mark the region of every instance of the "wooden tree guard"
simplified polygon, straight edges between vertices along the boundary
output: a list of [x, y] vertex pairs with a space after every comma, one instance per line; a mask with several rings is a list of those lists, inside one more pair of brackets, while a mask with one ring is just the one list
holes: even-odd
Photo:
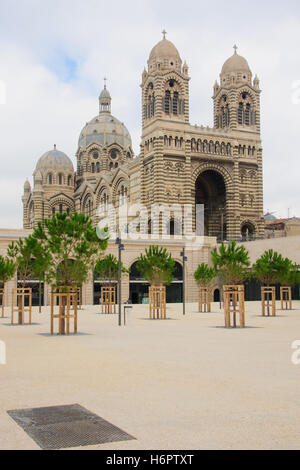
[[292, 290], [291, 286], [281, 286], [280, 289], [281, 308], [283, 311], [284, 309], [284, 302], [285, 304], [285, 309], [288, 310], [292, 310]]
[[276, 297], [275, 286], [270, 286], [266, 287], [266, 286], [261, 288], [261, 292], [262, 312], [262, 316], [265, 316], [267, 311], [267, 316], [270, 316], [270, 306], [272, 309], [272, 316], [276, 316]]
[[212, 289], [209, 287], [199, 287], [199, 312], [211, 312], [211, 305], [212, 293]]
[[164, 286], [150, 286], [149, 289], [149, 303], [150, 315], [150, 319], [166, 319], [166, 287]]
[[82, 287], [79, 287], [77, 292], [78, 304], [78, 309], [82, 309]]
[[101, 313], [108, 314], [116, 313], [116, 286], [105, 286], [101, 287]]
[[245, 327], [245, 320], [244, 297], [244, 285], [229, 285], [223, 287], [224, 299], [225, 323], [225, 328], [231, 328], [231, 314], [233, 314], [233, 327], [236, 328], [236, 315], [239, 314], [240, 322], [240, 327], [243, 328]]
[[[51, 291], [51, 335], [55, 334], [54, 333], [54, 320], [56, 317], [59, 321], [59, 334], [65, 334], [63, 326], [63, 322], [66, 321], [66, 334], [69, 335], [70, 333], [70, 319], [74, 319], [74, 334], [77, 334], [77, 314], [78, 308], [77, 301], [78, 291], [77, 287], [69, 288], [71, 287], [59, 287]], [[58, 298], [59, 313], [57, 314], [54, 313], [54, 308]], [[70, 313], [72, 304], [74, 307], [74, 313]], [[65, 313], [63, 314], [63, 309], [65, 309]]]
[[[77, 305], [79, 310], [83, 309], [82, 308], [82, 289], [83, 288], [79, 287], [77, 289]], [[71, 309], [74, 310], [73, 299], [72, 297], [72, 300]]]
[[[18, 315], [21, 309], [22, 311], [22, 320], [20, 324], [24, 325], [24, 313], [29, 313], [29, 324], [33, 323], [32, 322], [32, 289], [30, 288], [17, 288], [12, 290], [12, 296], [11, 319], [11, 324], [14, 324], [14, 313], [18, 313]], [[26, 308], [25, 306], [25, 300], [28, 299], [28, 304], [29, 304]], [[15, 299], [16, 301], [17, 306], [15, 306]]]
[[4, 296], [5, 292], [4, 289], [5, 288], [1, 289], [0, 290], [1, 305], [0, 307], [2, 310], [2, 319], [4, 316]]

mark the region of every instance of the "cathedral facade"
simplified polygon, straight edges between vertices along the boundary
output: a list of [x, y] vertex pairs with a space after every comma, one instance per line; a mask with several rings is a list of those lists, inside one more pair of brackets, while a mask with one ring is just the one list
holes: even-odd
[[[93, 217], [94, 221], [98, 222], [99, 207], [105, 210], [110, 203], [117, 209], [125, 197], [130, 204], [142, 203], [149, 211], [152, 204], [189, 205], [193, 208], [193, 221], [195, 225], [195, 210], [197, 204], [204, 204], [204, 235], [222, 240], [264, 237], [263, 204], [262, 151], [260, 132], [260, 90], [258, 78], [253, 76], [247, 60], [235, 52], [222, 66], [220, 76], [213, 86], [213, 108], [214, 120], [212, 128], [191, 125], [189, 119], [189, 72], [187, 64], [182, 62], [180, 55], [173, 43], [167, 40], [165, 36], [151, 51], [147, 66], [142, 75], [142, 135], [140, 155], [134, 157], [130, 134], [124, 124], [111, 114], [111, 97], [105, 85], [99, 99], [99, 113], [81, 130], [76, 154], [77, 164], [76, 172], [69, 157], [55, 147], [40, 158], [33, 175], [33, 189], [27, 180], [24, 186], [23, 205], [24, 229], [30, 229], [38, 222], [50, 217], [57, 212], [82, 212]], [[171, 218], [168, 229], [172, 236], [180, 223], [175, 214]]]

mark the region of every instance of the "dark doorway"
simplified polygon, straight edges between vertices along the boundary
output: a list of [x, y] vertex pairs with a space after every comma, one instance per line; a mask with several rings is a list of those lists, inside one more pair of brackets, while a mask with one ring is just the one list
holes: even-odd
[[[94, 287], [94, 291], [93, 300], [94, 305], [98, 305], [100, 304], [101, 296], [101, 287], [110, 285], [108, 283], [102, 280], [94, 278], [94, 284], [93, 282]], [[116, 304], [117, 302], [117, 296], [118, 298], [117, 291], [117, 287], [116, 290]]]
[[215, 289], [214, 294], [214, 302], [219, 302], [220, 300], [220, 291], [219, 289]]
[[245, 241], [249, 240], [253, 240], [255, 232], [255, 230], [254, 226], [250, 223], [245, 223], [242, 225], [241, 232], [242, 240]]
[[226, 240], [226, 188], [222, 175], [216, 171], [212, 170], [206, 170], [198, 176], [195, 185], [195, 204], [204, 204], [204, 234], [199, 232], [199, 235], [213, 236], [220, 240]]
[[[130, 267], [130, 299], [133, 304], [146, 304], [149, 300], [148, 295], [149, 285], [145, 279], [141, 277], [139, 272], [136, 267], [136, 262]], [[166, 299], [167, 303], [182, 303], [183, 299], [183, 273], [182, 266], [179, 262], [175, 262], [175, 270], [173, 276], [173, 283], [166, 288]]]

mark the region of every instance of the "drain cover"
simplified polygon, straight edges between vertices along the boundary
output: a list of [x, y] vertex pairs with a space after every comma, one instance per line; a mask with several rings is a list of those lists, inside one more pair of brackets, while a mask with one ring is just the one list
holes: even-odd
[[8, 413], [41, 448], [46, 450], [66, 448], [100, 444], [119, 441], [134, 440], [135, 438], [108, 422], [77, 404], [72, 405], [7, 411]]

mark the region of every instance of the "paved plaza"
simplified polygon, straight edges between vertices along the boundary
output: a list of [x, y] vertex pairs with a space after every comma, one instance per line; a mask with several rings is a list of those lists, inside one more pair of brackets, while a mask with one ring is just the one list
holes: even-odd
[[37, 445], [7, 413], [8, 410], [78, 404], [108, 421], [136, 438], [136, 440], [91, 446], [94, 449], [300, 449], [300, 409], [299, 405], [300, 367], [292, 363], [292, 343], [300, 337], [300, 302], [293, 302], [293, 311], [278, 311], [276, 317], [260, 317], [260, 302], [246, 302], [246, 329], [225, 330], [224, 315], [218, 304], [213, 304], [212, 313], [197, 313], [197, 304], [188, 304], [186, 317], [182, 317], [182, 305], [167, 305], [167, 320], [148, 320], [148, 305], [134, 305], [127, 327], [118, 327], [116, 315], [100, 315], [98, 306], [85, 306], [79, 313], [79, 335], [66, 337], [50, 336], [50, 319], [49, 308], [43, 308], [43, 313], [33, 310], [33, 326], [10, 326], [9, 309], [5, 311], [6, 317], [0, 320], [0, 340], [7, 344], [7, 365], [0, 365], [0, 449], [40, 449]]

